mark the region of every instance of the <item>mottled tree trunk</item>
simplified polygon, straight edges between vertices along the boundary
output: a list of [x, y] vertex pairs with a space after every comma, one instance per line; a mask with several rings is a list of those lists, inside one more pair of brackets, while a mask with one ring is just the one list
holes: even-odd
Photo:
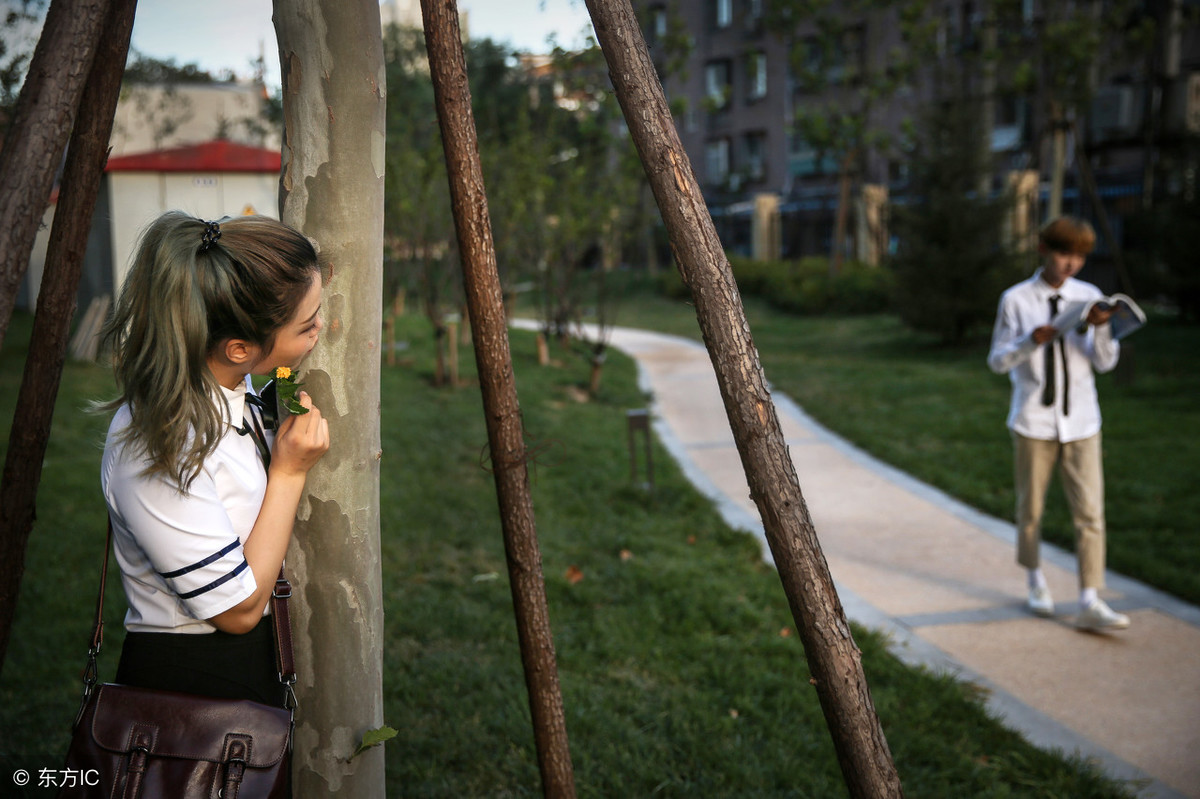
[[35, 503], [72, 322], [76, 308], [77, 291], [93, 213], [104, 166], [132, 28], [136, 0], [114, 0], [102, 29], [97, 32], [101, 41], [87, 80], [64, 171], [58, 208], [50, 241], [25, 369], [12, 424], [0, 492], [0, 669], [4, 663], [23, 570], [27, 543], [35, 517]]
[[296, 796], [383, 797], [385, 789], [383, 747], [349, 760], [364, 732], [383, 726], [382, 666], [384, 637], [379, 525], [380, 385], [385, 109], [385, 75], [379, 11], [375, 0], [274, 0], [274, 18], [281, 59], [285, 123], [280, 218], [317, 241], [324, 280], [322, 311], [326, 325], [319, 345], [301, 366], [301, 378], [330, 423], [331, 449], [309, 476], [286, 566], [297, 587], [292, 615], [299, 682], [294, 772]]
[[804, 647], [812, 676], [851, 797], [893, 797], [901, 795], [900, 783], [862, 671], [861, 654], [853, 639], [824, 558], [791, 461], [730, 268], [674, 125], [660, 84], [629, 0], [586, 0], [624, 114], [659, 205], [684, 281], [689, 285], [751, 491], [762, 518], [766, 535]]
[[574, 797], [575, 788], [550, 625], [526, 461], [527, 456], [509, 346], [502, 288], [499, 279], [460, 33], [455, 0], [421, 0], [430, 65], [446, 161], [488, 433], [492, 469], [496, 486], [518, 633], [544, 795], [548, 797]]
[[2, 346], [15, 304], [16, 294], [27, 268], [37, 230], [40, 225], [96, 50], [97, 41], [109, 10], [109, 0], [53, 0], [20, 94], [11, 125], [0, 154], [0, 342]]

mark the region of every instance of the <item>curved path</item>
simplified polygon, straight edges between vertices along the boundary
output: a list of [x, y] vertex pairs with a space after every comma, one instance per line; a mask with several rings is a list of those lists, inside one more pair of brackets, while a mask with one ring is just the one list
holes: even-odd
[[[1130, 630], [1106, 635], [1077, 632], [1073, 626], [1077, 592], [1074, 555], [1046, 546], [1042, 562], [1059, 607], [1054, 619], [1036, 619], [1024, 609], [1024, 572], [1015, 562], [1013, 525], [984, 515], [872, 458], [817, 424], [786, 396], [772, 395], [807, 503], [847, 615], [865, 626], [885, 631], [902, 660], [952, 674], [985, 687], [990, 710], [1039, 746], [1065, 750], [1094, 760], [1112, 776], [1134, 781], [1141, 797], [1200, 797], [1200, 610], [1133, 580], [1110, 572], [1104, 598], [1133, 619]], [[694, 484], [716, 503], [727, 522], [763, 538], [763, 529], [747, 486], [706, 349], [698, 341], [618, 327], [610, 343], [637, 360], [642, 388], [652, 396], [653, 428]]]

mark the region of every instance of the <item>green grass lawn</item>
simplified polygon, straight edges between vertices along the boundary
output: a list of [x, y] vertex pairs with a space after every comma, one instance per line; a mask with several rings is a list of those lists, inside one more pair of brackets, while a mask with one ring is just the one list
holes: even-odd
[[[784, 314], [756, 301], [747, 301], [747, 314], [768, 380], [824, 425], [879, 458], [994, 516], [1011, 520], [1014, 506], [1011, 443], [1005, 424], [1010, 390], [1007, 376], [992, 375], [985, 362], [989, 342], [985, 333], [962, 347], [949, 347], [907, 329], [894, 316], [800, 317]], [[1098, 377], [1104, 435], [1109, 567], [1194, 603], [1200, 603], [1200, 496], [1195, 490], [1200, 462], [1200, 329], [1160, 313], [1126, 342], [1118, 370]], [[699, 338], [694, 308], [684, 302], [667, 300], [635, 282], [625, 289], [616, 323]], [[1048, 495], [1045, 539], [1072, 551], [1073, 533], [1062, 492], [1056, 481]]]
[[[650, 494], [630, 485], [624, 411], [647, 403], [637, 390], [634, 364], [621, 355], [610, 357], [598, 398], [579, 401], [589, 373], [583, 359], [563, 353], [560, 365], [538, 367], [531, 335], [513, 333], [514, 362], [527, 434], [538, 452], [530, 470], [577, 787], [581, 797], [687, 796], [836, 797], [846, 792], [779, 581], [750, 536], [730, 529], [684, 478], [661, 447], [655, 450], [656, 490]], [[478, 387], [432, 388], [432, 337], [419, 317], [400, 320], [411, 363], [384, 370], [382, 524], [386, 624], [384, 721], [401, 732], [386, 748], [390, 797], [537, 796], [540, 788], [492, 480], [480, 463], [486, 437]], [[85, 401], [111, 393], [111, 381], [100, 368], [71, 364], [65, 374], [13, 638], [0, 685], [0, 794], [9, 796], [11, 772], [59, 766], [74, 712], [104, 528], [96, 474], [105, 421], [79, 412]], [[1082, 763], [1038, 750], [987, 717], [972, 686], [903, 666], [890, 655], [881, 636], [855, 628], [872, 694], [909, 797], [1116, 797], [1130, 794]], [[0, 423], [8, 425], [20, 375], [21, 335], [11, 333], [0, 356]], [[112, 591], [101, 677], [112, 678], [121, 639], [122, 597]], [[468, 353], [463, 378], [474, 372]]]

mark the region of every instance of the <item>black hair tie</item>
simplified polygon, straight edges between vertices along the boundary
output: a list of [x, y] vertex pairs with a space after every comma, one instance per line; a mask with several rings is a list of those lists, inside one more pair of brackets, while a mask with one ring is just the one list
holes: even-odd
[[206, 252], [221, 237], [221, 233], [218, 222], [215, 221], [205, 222], [205, 229], [202, 234], [202, 241], [199, 252]]

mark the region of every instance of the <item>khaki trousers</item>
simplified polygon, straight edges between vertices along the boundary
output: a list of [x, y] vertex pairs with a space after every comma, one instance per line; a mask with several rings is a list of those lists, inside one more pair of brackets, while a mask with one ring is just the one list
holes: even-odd
[[1083, 440], [1066, 443], [1026, 438], [1013, 432], [1018, 544], [1017, 562], [1028, 570], [1039, 567], [1041, 526], [1046, 494], [1054, 469], [1058, 467], [1074, 525], [1080, 588], [1103, 588], [1105, 569], [1105, 539], [1104, 488], [1100, 433]]

